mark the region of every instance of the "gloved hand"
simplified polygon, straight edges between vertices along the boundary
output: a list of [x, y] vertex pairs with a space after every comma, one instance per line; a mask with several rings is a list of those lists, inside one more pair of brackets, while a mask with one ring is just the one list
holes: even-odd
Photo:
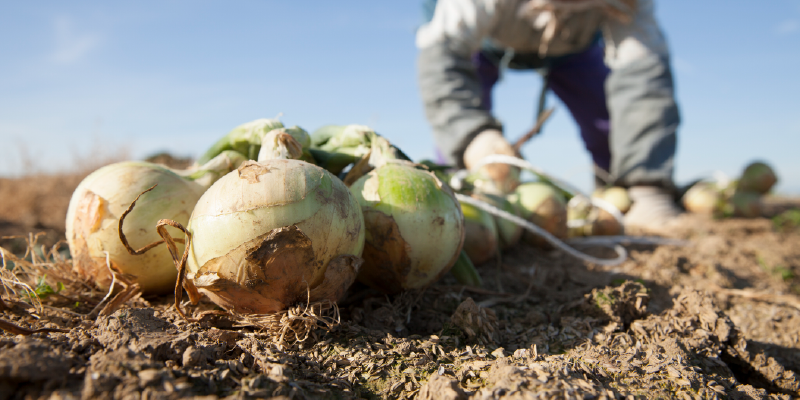
[[[472, 170], [477, 165], [488, 155], [497, 154], [520, 157], [498, 129], [489, 129], [481, 132], [469, 143], [464, 153], [463, 160], [465, 165], [468, 170]], [[520, 172], [519, 168], [504, 164], [488, 164], [480, 169], [480, 173], [488, 177], [489, 181], [481, 189], [485, 192], [501, 195], [507, 194], [513, 191], [519, 184], [519, 180]]]

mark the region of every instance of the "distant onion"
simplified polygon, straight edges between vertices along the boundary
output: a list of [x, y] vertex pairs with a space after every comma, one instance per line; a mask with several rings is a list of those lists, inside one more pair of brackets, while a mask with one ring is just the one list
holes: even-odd
[[567, 204], [568, 209], [567, 213], [568, 217], [569, 232], [568, 237], [620, 235], [624, 233], [624, 228], [617, 218], [607, 211], [601, 208], [594, 206], [589, 199], [583, 196], [574, 196]]
[[721, 210], [724, 203], [722, 191], [713, 183], [709, 182], [698, 182], [687, 191], [682, 198], [682, 202], [687, 211], [694, 213], [711, 215]]
[[727, 213], [737, 217], [748, 218], [755, 218], [761, 216], [763, 207], [760, 194], [751, 192], [740, 192], [736, 191], [727, 202]]
[[632, 202], [625, 188], [615, 186], [600, 190], [595, 191], [592, 197], [599, 198], [608, 202], [616, 207], [620, 212], [624, 214], [630, 209]]
[[587, 235], [592, 236], [607, 236], [620, 235], [624, 232], [624, 228], [617, 219], [617, 218], [604, 209], [596, 208], [589, 231], [587, 231]]
[[[497, 235], [499, 239], [499, 244], [502, 249], [507, 249], [512, 247], [518, 243], [521, 238], [524, 231], [522, 227], [513, 222], [501, 217], [493, 216], [497, 229]], [[516, 215], [520, 213], [519, 209], [512, 204], [509, 200], [504, 197], [496, 195], [476, 192], [472, 196], [504, 211]], [[466, 211], [465, 216], [466, 219]]]
[[418, 169], [401, 162], [390, 162], [379, 167], [355, 181], [350, 189], [356, 198], [363, 211], [367, 234], [364, 252], [364, 264], [358, 277], [361, 282], [387, 293], [396, 293], [406, 289], [422, 288], [437, 280], [449, 270], [459, 256], [464, 239], [464, 223], [461, 209], [451, 190], [432, 173]]
[[465, 236], [463, 248], [470, 260], [477, 265], [488, 261], [494, 257], [497, 253], [499, 245], [499, 236], [497, 227], [494, 219], [491, 214], [481, 209], [466, 203], [461, 203], [461, 209], [464, 216]]
[[[508, 198], [512, 203], [519, 207], [524, 218], [537, 225], [556, 237], [562, 239], [566, 238], [568, 233], [566, 202], [563, 195], [553, 187], [545, 183], [539, 182], [530, 182], [520, 185]], [[533, 245], [543, 247], [549, 247], [548, 243], [538, 235], [526, 231], [522, 239]]]
[[746, 167], [741, 176], [738, 183], [737, 190], [744, 192], [753, 192], [761, 194], [766, 194], [774, 185], [778, 179], [772, 168], [764, 162], [753, 162]]

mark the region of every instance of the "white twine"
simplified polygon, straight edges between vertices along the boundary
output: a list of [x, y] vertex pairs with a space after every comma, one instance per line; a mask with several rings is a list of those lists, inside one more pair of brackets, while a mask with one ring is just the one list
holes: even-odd
[[[608, 259], [598, 258], [579, 251], [554, 236], [542, 228], [526, 220], [480, 200], [464, 195], [456, 193], [456, 197], [459, 201], [473, 205], [493, 215], [510, 221], [545, 239], [548, 243], [572, 256], [585, 261], [606, 266], [616, 266], [627, 260], [628, 253], [621, 244], [669, 245], [678, 246], [685, 246], [691, 243], [686, 241], [656, 237], [611, 236], [580, 238], [569, 239], [569, 244], [591, 246], [599, 246], [612, 248], [618, 255], [615, 259]], [[495, 154], [484, 158], [472, 170], [477, 170], [488, 164], [508, 164], [527, 170], [551, 182], [563, 190], [576, 196], [585, 197], [591, 204], [608, 212], [624, 227], [623, 215], [614, 205], [604, 200], [590, 197], [574, 186], [548, 174], [524, 160], [519, 158], [505, 155]], [[463, 187], [462, 182], [470, 172], [465, 170], [455, 172], [451, 179], [451, 185], [455, 190], [459, 190]]]
[[[539, 168], [522, 159], [506, 155], [494, 154], [483, 158], [473, 169], [475, 171], [488, 164], [503, 164], [512, 165], [532, 172], [538, 176], [551, 182], [561, 189], [577, 197], [584, 197], [590, 204], [606, 211], [613, 216], [622, 227], [624, 227], [623, 215], [618, 208], [606, 200], [594, 198], [567, 182], [548, 174]], [[462, 180], [469, 174], [469, 171], [459, 171], [453, 176], [453, 180], [457, 179]], [[454, 187], [457, 191], [462, 186], [460, 180], [458, 183], [459, 188]]]
[[461, 202], [467, 203], [483, 210], [491, 214], [508, 220], [542, 237], [549, 243], [555, 247], [573, 256], [582, 260], [606, 266], [615, 266], [620, 264], [627, 259], [627, 251], [621, 246], [617, 244], [613, 244], [613, 249], [617, 252], [618, 256], [613, 259], [605, 259], [594, 257], [576, 250], [554, 236], [542, 228], [524, 219], [479, 200], [468, 196], [456, 193], [456, 198]]

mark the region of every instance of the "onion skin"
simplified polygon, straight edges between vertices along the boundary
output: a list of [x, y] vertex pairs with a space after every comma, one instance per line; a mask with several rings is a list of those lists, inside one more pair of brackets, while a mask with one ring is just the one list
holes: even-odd
[[403, 290], [422, 288], [434, 282], [449, 271], [459, 256], [464, 240], [464, 218], [457, 200], [449, 187], [445, 185], [432, 173], [399, 163], [387, 163], [356, 180], [350, 188], [361, 207], [367, 231], [364, 253], [364, 263], [357, 280], [386, 293], [397, 293]]
[[461, 203], [461, 209], [464, 216], [465, 226], [465, 238], [463, 248], [470, 260], [477, 265], [488, 261], [497, 254], [499, 243], [499, 233], [494, 219], [491, 214], [469, 204]]
[[[562, 194], [550, 185], [539, 182], [531, 182], [520, 185], [508, 199], [519, 208], [524, 218], [542, 228], [559, 239], [565, 239], [568, 235], [566, 202]], [[523, 240], [532, 245], [546, 248], [550, 246], [542, 237], [526, 231], [523, 236]]]
[[360, 208], [343, 183], [324, 169], [302, 161], [277, 159], [262, 163], [248, 161], [215, 183], [198, 201], [187, 228], [192, 235], [187, 264], [189, 274], [198, 290], [226, 309], [241, 313], [265, 314], [282, 310], [299, 301], [337, 300], [354, 280], [362, 261], [360, 257], [364, 246], [364, 223]]
[[747, 166], [743, 172], [738, 184], [737, 189], [738, 191], [747, 192], [754, 192], [760, 194], [767, 194], [777, 181], [778, 179], [774, 171], [770, 166], [763, 162], [753, 162]]
[[[144, 162], [122, 162], [103, 167], [86, 177], [75, 190], [69, 204], [66, 222], [66, 234], [69, 247], [74, 260], [74, 271], [88, 279], [92, 279], [101, 288], [108, 288], [112, 280], [106, 264], [106, 251], [112, 268], [121, 273], [134, 276], [145, 294], [165, 294], [174, 290], [177, 271], [166, 247], [155, 248], [143, 255], [131, 255], [121, 243], [118, 233], [119, 217], [139, 194], [155, 184], [159, 185], [149, 193], [145, 194], [125, 221], [125, 234], [134, 247], [140, 247], [161, 239], [153, 228], [160, 219], [167, 218], [183, 224], [187, 223], [193, 207], [204, 191], [206, 187], [185, 179], [168, 169], [155, 164]], [[177, 243], [179, 251], [183, 251], [183, 244]]]

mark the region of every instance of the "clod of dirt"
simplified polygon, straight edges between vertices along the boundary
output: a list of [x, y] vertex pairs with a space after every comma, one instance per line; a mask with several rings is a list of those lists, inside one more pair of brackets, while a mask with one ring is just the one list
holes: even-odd
[[182, 365], [186, 368], [192, 368], [201, 364], [202, 363], [204, 364], [207, 358], [206, 354], [203, 350], [190, 346], [184, 352], [182, 356]]
[[494, 334], [497, 330], [497, 317], [495, 313], [492, 309], [478, 306], [471, 297], [462, 302], [451, 317], [451, 322], [462, 330], [471, 339], [475, 338], [482, 339], [490, 343], [494, 341]]
[[800, 395], [800, 379], [795, 372], [786, 368], [778, 362], [772, 357], [767, 356], [763, 351], [748, 351], [746, 348], [746, 343], [742, 338], [733, 346], [729, 346], [726, 350], [726, 355], [725, 359], [736, 369], [740, 377], [746, 379], [751, 383], [776, 391], [796, 396]]
[[645, 287], [641, 284], [637, 282], [626, 281], [622, 285], [593, 289], [592, 292], [586, 295], [582, 308], [589, 314], [598, 316], [601, 321], [609, 321], [627, 327], [633, 321], [645, 317], [647, 313], [647, 305], [649, 300], [649, 296]]
[[[682, 382], [693, 387], [707, 387], [719, 393], [727, 392], [726, 387], [735, 386], [737, 391], [751, 391], [751, 389], [735, 384], [736, 381], [765, 388], [772, 392], [780, 392], [796, 396], [800, 393], [800, 381], [794, 372], [785, 368], [774, 359], [760, 352], [756, 353], [747, 349], [747, 342], [728, 316], [721, 311], [708, 294], [692, 290], [683, 290], [674, 301], [674, 307], [663, 314], [631, 323], [631, 329], [639, 341], [660, 347], [665, 359], [661, 361], [656, 352], [647, 351], [647, 366], [645, 372], [673, 368], [676, 382]], [[703, 375], [692, 372], [692, 365], [674, 364], [676, 360], [689, 360], [693, 354], [698, 359], [697, 363], [702, 366]], [[720, 383], [710, 379], [714, 375]]]
[[35, 338], [25, 338], [23, 341], [10, 348], [4, 348], [0, 350], [0, 381], [26, 382], [51, 380], [55, 377], [66, 377], [73, 364], [72, 359], [64, 354], [49, 342]]
[[426, 384], [421, 388], [417, 397], [418, 400], [466, 400], [469, 398], [466, 394], [460, 387], [457, 381], [441, 375], [434, 373]]
[[572, 398], [576, 393], [580, 393], [583, 398], [612, 399], [616, 397], [615, 393], [602, 387], [598, 382], [580, 378], [566, 373], [566, 369], [554, 369], [547, 363], [533, 363], [528, 367], [509, 365], [505, 359], [499, 359], [494, 364], [485, 376], [486, 386], [482, 388], [475, 394], [474, 398], [481, 399], [495, 399], [499, 398], [516, 399], [530, 399], [534, 393], [540, 398], [548, 399], [555, 398]]
[[107, 317], [103, 317], [98, 320], [98, 327], [96, 331], [96, 339], [106, 348], [114, 350], [124, 347], [136, 352], [142, 352], [155, 360], [182, 360], [183, 354], [196, 338], [191, 333], [185, 332], [181, 333], [176, 326], [163, 319], [155, 316], [155, 310], [151, 308], [131, 308], [118, 311]]
[[[123, 398], [135, 394], [140, 393], [143, 387], [142, 383], [151, 384], [153, 380], [142, 379], [141, 372], [158, 368], [158, 364], [149, 360], [142, 355], [126, 348], [122, 348], [108, 352], [99, 352], [91, 357], [90, 364], [85, 376], [82, 398], [87, 399], [108, 399]], [[143, 377], [147, 378], [146, 372]]]

